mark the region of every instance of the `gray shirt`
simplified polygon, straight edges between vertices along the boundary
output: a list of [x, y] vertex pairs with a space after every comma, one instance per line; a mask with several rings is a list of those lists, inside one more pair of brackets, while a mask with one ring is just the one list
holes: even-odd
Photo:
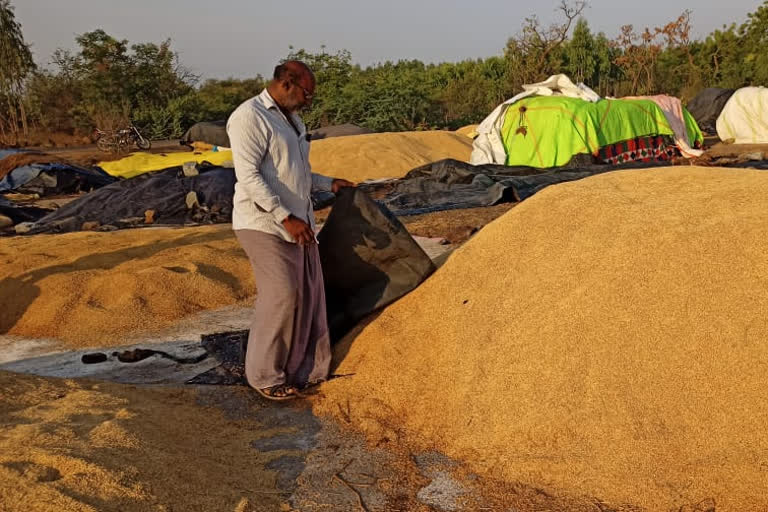
[[315, 222], [310, 193], [312, 189], [330, 190], [333, 179], [328, 177], [312, 173], [309, 161], [309, 142], [306, 136], [306, 128], [298, 115], [290, 114], [299, 134], [291, 125], [266, 89], [262, 93], [241, 104], [228, 119], [227, 130], [231, 146], [236, 177], [233, 205], [233, 229], [252, 229], [276, 235], [290, 242], [296, 242], [281, 223], [290, 214], [308, 222], [314, 230]]

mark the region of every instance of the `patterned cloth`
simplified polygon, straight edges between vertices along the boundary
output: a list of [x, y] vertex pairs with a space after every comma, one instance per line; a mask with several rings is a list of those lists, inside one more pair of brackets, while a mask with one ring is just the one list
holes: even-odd
[[656, 136], [650, 136], [640, 137], [605, 146], [599, 149], [597, 160], [614, 165], [632, 162], [641, 162], [668, 161], [675, 157], [680, 156], [680, 152], [676, 145], [674, 138], [666, 135], [660, 135]]

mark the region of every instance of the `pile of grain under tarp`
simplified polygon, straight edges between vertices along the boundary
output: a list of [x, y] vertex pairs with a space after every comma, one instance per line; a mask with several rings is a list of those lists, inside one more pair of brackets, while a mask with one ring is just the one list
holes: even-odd
[[472, 150], [472, 140], [460, 134], [446, 131], [427, 131], [423, 132], [379, 133], [329, 138], [311, 142], [310, 160], [314, 172], [358, 182], [368, 179], [399, 178], [415, 167], [446, 158], [468, 161]]
[[0, 250], [0, 333], [31, 337], [57, 338], [74, 347], [115, 345], [123, 342], [123, 335], [172, 325], [182, 318], [203, 310], [235, 304], [253, 295], [255, 288], [248, 260], [228, 225], [191, 228], [155, 228], [104, 233], [85, 232], [4, 239]]
[[[11, 512], [75, 511], [82, 512], [117, 510], [126, 512], [174, 510], [225, 511], [279, 510], [285, 494], [277, 486], [277, 474], [266, 466], [284, 452], [260, 452], [250, 446], [259, 435], [259, 423], [250, 419], [234, 419], [217, 408], [202, 406], [195, 390], [139, 388], [112, 384], [41, 378], [0, 371], [0, 510]], [[245, 410], [238, 417], [253, 418]]]
[[335, 372], [351, 376], [328, 382], [317, 408], [360, 425], [375, 437], [406, 432], [415, 445], [434, 448], [469, 462], [475, 469], [506, 480], [528, 483], [556, 495], [590, 495], [613, 506], [632, 504], [654, 510], [669, 510], [714, 499], [718, 510], [756, 510], [768, 507], [764, 473], [768, 456], [768, 396], [765, 377], [768, 372], [768, 236], [768, 174], [760, 171], [686, 167], [614, 172], [548, 188], [485, 227], [427, 281], [336, 347], [336, 357], [344, 360]]

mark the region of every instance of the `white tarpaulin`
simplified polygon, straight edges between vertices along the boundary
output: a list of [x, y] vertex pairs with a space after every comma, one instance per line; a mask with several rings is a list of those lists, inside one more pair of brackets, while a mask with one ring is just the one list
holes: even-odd
[[757, 143], [768, 143], [768, 88], [762, 87], [747, 87], [739, 89], [733, 94], [725, 105], [716, 122], [717, 133], [722, 142], [732, 139], [734, 143], [740, 144]]

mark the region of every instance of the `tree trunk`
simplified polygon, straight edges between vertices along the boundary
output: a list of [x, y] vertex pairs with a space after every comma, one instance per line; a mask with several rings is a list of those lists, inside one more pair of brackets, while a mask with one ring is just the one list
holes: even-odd
[[27, 144], [29, 140], [29, 132], [26, 111], [23, 99], [20, 99], [19, 104], [20, 112], [21, 116], [22, 130], [24, 138], [24, 143]]

